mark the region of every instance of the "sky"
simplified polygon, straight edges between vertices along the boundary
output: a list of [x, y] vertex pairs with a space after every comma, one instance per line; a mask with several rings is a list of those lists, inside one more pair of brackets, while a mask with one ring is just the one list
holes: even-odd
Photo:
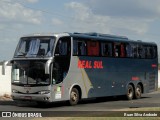
[[15, 49], [20, 37], [28, 34], [37, 33], [48, 33], [71, 32], [94, 32], [110, 34], [116, 35], [125, 36], [133, 40], [140, 40], [150, 42], [155, 42], [160, 47], [160, 0], [0, 0], [0, 61], [4, 60], [8, 60], [12, 59]]

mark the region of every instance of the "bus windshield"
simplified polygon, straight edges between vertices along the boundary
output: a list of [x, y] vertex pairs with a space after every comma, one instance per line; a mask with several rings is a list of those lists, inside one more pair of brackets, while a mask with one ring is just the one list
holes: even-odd
[[16, 51], [14, 57], [51, 57], [52, 55], [54, 43], [55, 39], [52, 37], [53, 38], [49, 37], [23, 37], [25, 38], [21, 38], [20, 42]]
[[46, 61], [44, 60], [45, 61], [40, 60], [36, 61], [30, 61], [24, 60], [26, 61], [14, 61], [12, 69], [12, 84], [21, 85], [48, 85], [50, 84], [49, 75], [47, 74], [45, 74], [45, 67]]

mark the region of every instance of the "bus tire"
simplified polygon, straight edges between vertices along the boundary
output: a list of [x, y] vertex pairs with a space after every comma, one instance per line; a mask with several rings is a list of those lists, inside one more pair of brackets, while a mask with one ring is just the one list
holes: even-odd
[[132, 100], [134, 95], [134, 90], [132, 85], [128, 85], [126, 97], [127, 97], [127, 100]]
[[142, 92], [142, 88], [141, 85], [138, 84], [135, 90], [135, 99], [140, 99], [141, 97]]
[[70, 93], [70, 99], [69, 102], [71, 106], [72, 104], [72, 106], [77, 104], [79, 101], [79, 90], [78, 92], [77, 88], [72, 88], [71, 92]]

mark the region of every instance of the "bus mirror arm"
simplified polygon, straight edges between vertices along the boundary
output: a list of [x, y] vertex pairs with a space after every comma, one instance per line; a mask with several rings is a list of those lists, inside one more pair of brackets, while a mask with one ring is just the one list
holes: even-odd
[[45, 74], [50, 74], [50, 66], [52, 62], [52, 60], [48, 60], [45, 65]]

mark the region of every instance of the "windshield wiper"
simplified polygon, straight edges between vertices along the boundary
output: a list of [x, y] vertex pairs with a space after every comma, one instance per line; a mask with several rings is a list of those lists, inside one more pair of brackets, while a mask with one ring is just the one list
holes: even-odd
[[[22, 52], [18, 52], [18, 55], [16, 56], [24, 56], [28, 53]], [[20, 54], [19, 55], [19, 53], [20, 53]]]
[[[27, 56], [26, 56], [26, 53], [19, 52], [22, 53], [22, 55], [18, 55], [18, 56], [26, 56], [26, 57], [32, 57], [32, 55], [35, 57], [41, 57], [41, 58], [44, 58], [45, 57], [45, 55], [39, 55], [39, 54], [27, 54]], [[35, 56], [34, 55], [35, 55]]]
[[36, 54], [28, 54], [31, 55], [38, 55]]
[[45, 56], [45, 55], [33, 54], [29, 54], [26, 56], [30, 56], [34, 55], [38, 57], [44, 58]]
[[42, 55], [36, 55], [39, 57], [44, 58], [46, 56]]

